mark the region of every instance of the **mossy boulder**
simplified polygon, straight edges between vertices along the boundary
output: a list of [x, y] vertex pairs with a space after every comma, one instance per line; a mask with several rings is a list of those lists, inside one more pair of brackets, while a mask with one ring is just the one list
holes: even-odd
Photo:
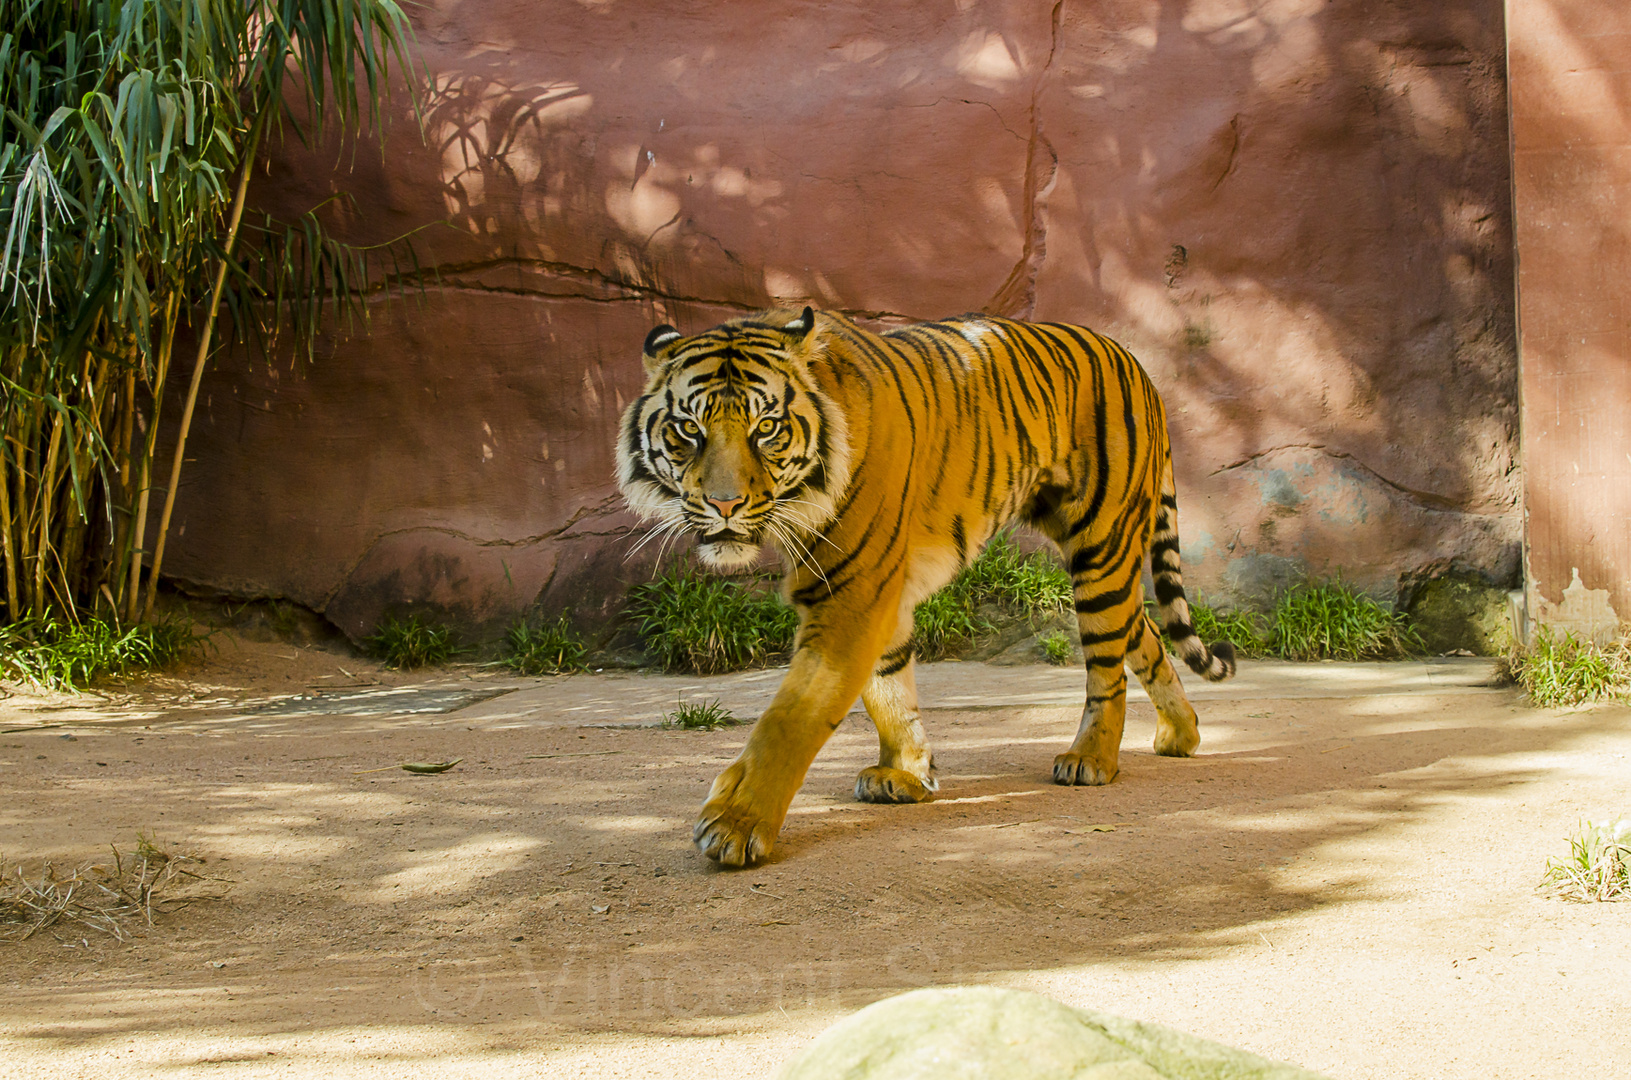
[[979, 987], [918, 990], [881, 1001], [832, 1026], [783, 1069], [781, 1080], [1090, 1080], [1321, 1080], [1315, 1074], [1155, 1025], [1071, 1007], [1034, 993]]
[[1430, 653], [1437, 654], [1465, 650], [1481, 656], [1498, 656], [1507, 652], [1514, 641], [1508, 593], [1475, 578], [1452, 575], [1429, 581], [1418, 589], [1408, 608], [1412, 623]]

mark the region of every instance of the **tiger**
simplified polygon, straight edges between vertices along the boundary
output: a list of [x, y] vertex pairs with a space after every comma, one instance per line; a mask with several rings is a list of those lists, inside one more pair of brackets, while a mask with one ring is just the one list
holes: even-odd
[[687, 337], [666, 323], [651, 329], [643, 345], [645, 388], [622, 413], [616, 451], [619, 489], [632, 513], [655, 524], [648, 535], [693, 535], [703, 565], [736, 571], [754, 564], [768, 542], [783, 563], [782, 594], [799, 615], [788, 672], [736, 758], [715, 779], [692, 832], [697, 848], [725, 867], [743, 867], [767, 858], [811, 763], [859, 696], [879, 735], [879, 762], [858, 773], [854, 797], [872, 803], [923, 803], [939, 789], [915, 687], [914, 609], [966, 567], [999, 530], [1020, 521], [1057, 543], [1070, 575], [1086, 674], [1086, 703], [1074, 741], [1053, 761], [1052, 778], [1061, 785], [1105, 785], [1117, 777], [1129, 666], [1157, 708], [1156, 754], [1190, 757], [1200, 742], [1197, 719], [1144, 602], [1142, 576], [1147, 557], [1162, 628], [1189, 669], [1215, 682], [1235, 673], [1235, 648], [1225, 640], [1207, 646], [1194, 630], [1182, 583], [1175, 488], [1163, 401], [1146, 373], [1125, 347], [1082, 326], [971, 314], [870, 332], [842, 314], [806, 308], [759, 311]]

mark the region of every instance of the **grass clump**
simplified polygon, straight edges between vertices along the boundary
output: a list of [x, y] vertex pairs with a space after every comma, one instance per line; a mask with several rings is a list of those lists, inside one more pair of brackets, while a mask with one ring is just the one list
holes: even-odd
[[953, 581], [920, 604], [914, 613], [914, 638], [920, 658], [934, 661], [995, 627], [978, 609], [987, 602], [1033, 620], [1070, 609], [1074, 600], [1069, 576], [1057, 560], [1044, 550], [1024, 554], [1009, 534], [1001, 533], [994, 537], [974, 563], [960, 572]]
[[1337, 659], [1342, 660], [1386, 659], [1407, 656], [1424, 648], [1418, 635], [1410, 627], [1405, 617], [1339, 580], [1331, 582], [1302, 584], [1280, 597], [1273, 613], [1273, 628], [1268, 637], [1268, 651], [1274, 655], [1291, 660]]
[[44, 930], [64, 925], [76, 937], [86, 930], [110, 936], [121, 942], [131, 939], [135, 923], [152, 926], [155, 914], [166, 914], [190, 903], [223, 898], [231, 883], [202, 873], [203, 858], [164, 849], [150, 837], [139, 833], [135, 851], [124, 853], [112, 845], [113, 864], [87, 862], [72, 870], [60, 870], [47, 861], [30, 873], [19, 866], [0, 866], [0, 941], [21, 942]]
[[714, 674], [766, 664], [790, 649], [798, 622], [797, 613], [760, 582], [747, 584], [688, 571], [672, 571], [631, 590], [631, 612], [646, 648], [666, 671]]
[[711, 731], [741, 723], [729, 710], [721, 706], [717, 699], [708, 702], [692, 703], [680, 702], [672, 713], [665, 713], [663, 717], [664, 726], [689, 730], [702, 730]]
[[392, 668], [411, 669], [444, 664], [463, 651], [456, 643], [452, 630], [444, 625], [428, 623], [415, 614], [404, 620], [389, 616], [379, 624], [374, 634], [363, 639], [364, 648]]
[[1048, 662], [1057, 666], [1063, 666], [1071, 660], [1072, 652], [1072, 644], [1070, 636], [1065, 631], [1055, 631], [1040, 638], [1039, 643], [1042, 648]]
[[960, 576], [952, 582], [919, 604], [914, 613], [914, 643], [918, 657], [927, 661], [938, 660], [957, 647], [993, 629], [994, 625], [978, 611], [978, 603], [966, 581]]
[[1570, 838], [1570, 853], [1568, 857], [1550, 859], [1540, 887], [1553, 895], [1580, 902], [1617, 900], [1631, 896], [1631, 818], [1622, 818], [1611, 822], [1583, 822], [1577, 835]]
[[[1226, 640], [1234, 645], [1238, 655], [1260, 657], [1271, 654], [1269, 635], [1261, 615], [1248, 610], [1224, 610], [1191, 600], [1188, 605], [1192, 627], [1199, 638], [1209, 644]], [[1158, 627], [1163, 626], [1158, 605], [1152, 600], [1145, 600], [1146, 612]], [[1162, 637], [1169, 653], [1176, 655], [1175, 647], [1163, 628]]]
[[1264, 656], [1270, 649], [1269, 634], [1260, 615], [1248, 610], [1223, 610], [1199, 603], [1190, 604], [1191, 621], [1197, 634], [1206, 642], [1228, 641], [1234, 645], [1238, 654], [1246, 656]]
[[994, 602], [1015, 613], [1033, 618], [1068, 611], [1074, 603], [1070, 576], [1056, 558], [1046, 551], [1022, 552], [1009, 534], [1001, 533], [993, 538], [975, 562], [959, 575], [975, 603]]
[[0, 677], [29, 683], [44, 689], [78, 691], [106, 677], [163, 669], [199, 649], [206, 638], [195, 635], [188, 624], [172, 619], [123, 626], [99, 617], [76, 623], [45, 617], [0, 627]]
[[519, 674], [531, 676], [581, 671], [586, 669], [587, 646], [569, 623], [567, 616], [563, 613], [556, 623], [533, 627], [519, 621], [505, 635], [507, 654], [500, 663]]
[[1624, 698], [1631, 692], [1631, 646], [1622, 641], [1605, 649], [1570, 632], [1559, 637], [1549, 628], [1542, 626], [1529, 647], [1516, 649], [1507, 659], [1506, 666], [1513, 679], [1522, 686], [1534, 704], [1543, 707], [1571, 706], [1605, 698]]

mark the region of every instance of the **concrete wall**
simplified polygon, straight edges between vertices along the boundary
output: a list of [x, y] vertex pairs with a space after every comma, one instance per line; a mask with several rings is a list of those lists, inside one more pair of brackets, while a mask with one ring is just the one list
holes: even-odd
[[377, 303], [371, 336], [330, 343], [314, 367], [227, 358], [209, 377], [167, 569], [191, 584], [303, 601], [357, 634], [393, 605], [429, 604], [467, 623], [493, 626], [530, 605], [602, 612], [647, 565], [622, 561], [630, 539], [611, 479], [615, 417], [640, 383], [639, 342], [658, 320], [697, 330], [745, 309], [807, 300], [885, 323], [975, 309], [1087, 323], [1124, 341], [1162, 387], [1173, 423], [1187, 579], [1210, 599], [1259, 598], [1303, 572], [1335, 573], [1381, 593], [1453, 567], [1516, 584], [1521, 533], [1504, 51], [1500, 0], [1413, 4], [1371, 0], [1070, 0], [1057, 4], [694, 3], [435, 0], [415, 10], [421, 54], [436, 78], [422, 146], [398, 104], [386, 156], [279, 148], [256, 192], [269, 206], [299, 211], [343, 189], [356, 201], [330, 211], [342, 234], [374, 242], [444, 218], [416, 241], [442, 283], [419, 301]]
[[1627, 282], [1631, 280], [1631, 10], [1618, 0], [1509, 0], [1511, 102], [1522, 363], [1523, 443], [1527, 513], [1527, 600], [1532, 619], [1605, 640], [1616, 634], [1618, 619], [1631, 614], [1631, 310]]

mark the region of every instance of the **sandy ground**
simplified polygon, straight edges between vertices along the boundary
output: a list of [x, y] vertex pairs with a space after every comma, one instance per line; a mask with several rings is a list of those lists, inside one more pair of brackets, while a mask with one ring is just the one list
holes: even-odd
[[[981, 983], [1040, 990], [1067, 1002], [1159, 1022], [1342, 1078], [1631, 1076], [1631, 904], [1571, 904], [1536, 895], [1534, 885], [1580, 819], [1631, 813], [1631, 712], [1619, 706], [1556, 712], [1527, 708], [1515, 690], [1480, 687], [1487, 665], [1244, 665], [1239, 684], [1195, 692], [1205, 742], [1192, 761], [1155, 758], [1150, 705], [1132, 702], [1121, 777], [1107, 789], [1056, 788], [1048, 770], [1075, 727], [1080, 675], [1049, 668], [935, 664], [921, 678], [943, 789], [931, 805], [874, 808], [849, 801], [854, 772], [875, 760], [875, 738], [862, 713], [848, 719], [811, 772], [769, 865], [719, 873], [688, 845], [689, 823], [713, 775], [743, 744], [745, 727], [705, 733], [649, 727], [665, 703], [710, 694], [750, 717], [775, 687], [774, 671], [708, 681], [611, 674], [527, 681], [461, 668], [422, 678], [387, 672], [343, 653], [222, 637], [210, 663], [180, 676], [90, 699], [10, 697], [0, 716], [0, 851], [12, 865], [95, 858], [147, 831], [234, 882], [227, 900], [177, 911], [127, 945], [63, 930], [0, 949], [0, 1077], [241, 1076], [719, 1077], [767, 1075], [835, 1019], [887, 994], [930, 984]], [[414, 777], [389, 765], [463, 757], [447, 774]]]

